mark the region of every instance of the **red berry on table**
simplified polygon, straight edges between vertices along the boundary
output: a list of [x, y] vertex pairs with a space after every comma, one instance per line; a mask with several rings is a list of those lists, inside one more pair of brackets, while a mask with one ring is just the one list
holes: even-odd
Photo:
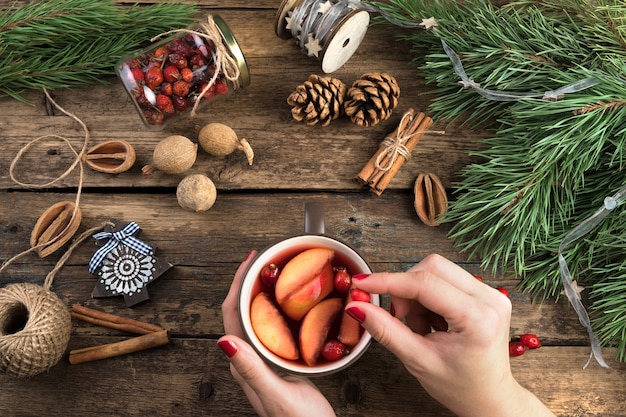
[[503, 286], [499, 287], [498, 286], [497, 290], [506, 296], [510, 298], [510, 294], [507, 288]]
[[527, 348], [521, 341], [511, 341], [513, 342], [509, 342], [509, 356], [516, 357], [516, 356], [520, 356], [524, 354]]
[[352, 279], [350, 275], [347, 271], [345, 267], [338, 267], [335, 272], [334, 279], [334, 286], [336, 290], [342, 293], [347, 293], [352, 285]]
[[276, 282], [278, 278], [279, 274], [279, 269], [274, 263], [270, 263], [264, 267], [261, 271], [260, 277], [264, 285], [268, 287], [272, 287]]
[[371, 300], [369, 293], [357, 288], [351, 290], [350, 295], [350, 296], [353, 301], [357, 301], [370, 302]]
[[535, 349], [541, 347], [541, 342], [539, 338], [534, 334], [526, 333], [527, 334], [522, 334], [520, 337], [520, 342], [524, 344], [527, 348], [531, 349]]
[[346, 345], [337, 340], [329, 340], [324, 345], [321, 353], [323, 358], [329, 361], [335, 361], [341, 359], [349, 353], [349, 351]]
[[150, 89], [155, 90], [162, 84], [164, 80], [162, 70], [158, 67], [152, 67], [147, 70], [144, 77], [145, 83]]

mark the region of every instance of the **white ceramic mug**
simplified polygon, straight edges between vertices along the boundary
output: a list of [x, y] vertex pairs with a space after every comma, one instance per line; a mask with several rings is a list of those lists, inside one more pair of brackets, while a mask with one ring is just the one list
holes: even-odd
[[[268, 350], [259, 339], [252, 328], [250, 317], [250, 307], [252, 299], [261, 291], [260, 275], [263, 268], [277, 259], [283, 259], [292, 257], [304, 250], [317, 247], [325, 247], [334, 250], [340, 258], [348, 263], [347, 267], [352, 274], [371, 273], [371, 268], [361, 255], [355, 250], [341, 241], [325, 234], [324, 219], [324, 209], [322, 204], [314, 202], [305, 204], [305, 230], [304, 234], [287, 238], [273, 244], [259, 252], [248, 268], [242, 281], [239, 294], [239, 317], [243, 331], [249, 342], [263, 359], [280, 370], [295, 374], [307, 376], [318, 376], [330, 374], [346, 368], [353, 363], [365, 352], [371, 341], [371, 335], [364, 330], [359, 342], [351, 349], [349, 354], [336, 361], [326, 362], [310, 367], [301, 361], [286, 360]], [[380, 297], [376, 294], [370, 294], [372, 303], [380, 306]]]

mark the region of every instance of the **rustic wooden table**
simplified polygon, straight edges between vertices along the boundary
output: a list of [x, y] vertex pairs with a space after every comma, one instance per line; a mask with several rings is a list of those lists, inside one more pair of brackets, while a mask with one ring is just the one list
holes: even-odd
[[[90, 363], [70, 365], [66, 356], [47, 372], [27, 379], [0, 374], [0, 409], [3, 416], [167, 415], [178, 416], [238, 416], [255, 414], [230, 374], [228, 362], [215, 343], [223, 333], [220, 307], [236, 269], [251, 248], [260, 249], [276, 239], [303, 231], [303, 205], [314, 200], [325, 204], [327, 232], [361, 250], [376, 271], [401, 271], [433, 252], [440, 253], [483, 277], [488, 284], [509, 287], [514, 308], [511, 335], [532, 331], [541, 337], [545, 346], [512, 360], [515, 376], [560, 416], [626, 416], [626, 365], [616, 362], [611, 351], [606, 352], [611, 368], [605, 370], [593, 363], [583, 371], [589, 351], [587, 338], [570, 306], [564, 300], [533, 304], [528, 296], [515, 290], [515, 277], [489, 275], [459, 252], [447, 238], [448, 226], [426, 227], [414, 212], [412, 185], [419, 172], [436, 172], [449, 190], [458, 178], [460, 169], [470, 161], [467, 153], [486, 134], [457, 125], [445, 126], [445, 135], [426, 135], [384, 193], [378, 198], [352, 180], [373, 154], [384, 136], [395, 128], [403, 111], [411, 107], [425, 111], [429, 99], [407, 45], [395, 40], [392, 28], [372, 26], [354, 56], [334, 76], [349, 84], [364, 72], [383, 71], [395, 76], [401, 88], [400, 104], [390, 119], [372, 128], [361, 128], [342, 118], [325, 127], [309, 127], [292, 119], [286, 97], [311, 74], [321, 74], [319, 62], [304, 55], [294, 42], [279, 39], [273, 31], [279, 0], [243, 1], [198, 1], [203, 10], [222, 16], [235, 34], [250, 66], [252, 82], [248, 87], [211, 104], [194, 119], [185, 119], [158, 133], [144, 128], [121, 84], [112, 76], [110, 85], [53, 91], [55, 101], [88, 124], [91, 145], [114, 139], [126, 139], [136, 148], [137, 162], [130, 171], [114, 176], [86, 169], [80, 205], [83, 217], [79, 233], [113, 218], [139, 223], [143, 240], [158, 247], [158, 256], [175, 266], [149, 289], [151, 301], [128, 309], [121, 298], [91, 299], [95, 278], [87, 272], [87, 264], [95, 249], [93, 239], [80, 244], [55, 277], [52, 289], [68, 306], [76, 303], [163, 326], [170, 331], [172, 342], [164, 347]], [[28, 249], [31, 230], [42, 212], [58, 201], [75, 199], [79, 179], [78, 168], [60, 182], [44, 189], [24, 189], [9, 178], [9, 165], [20, 149], [37, 136], [48, 134], [64, 135], [79, 149], [84, 136], [79, 124], [58, 112], [47, 112], [43, 94], [29, 92], [27, 105], [5, 97], [0, 100], [0, 115], [3, 146], [0, 159], [0, 262]], [[447, 416], [451, 414], [427, 395], [393, 355], [375, 343], [353, 368], [315, 381], [340, 416]], [[257, 156], [250, 167], [241, 152], [220, 159], [201, 152], [190, 173], [206, 173], [218, 187], [217, 202], [211, 210], [197, 214], [179, 208], [174, 190], [182, 175], [142, 175], [141, 167], [150, 162], [155, 144], [168, 135], [180, 133], [196, 140], [195, 127], [210, 122], [224, 122], [250, 141]], [[17, 172], [21, 181], [42, 183], [61, 174], [76, 157], [62, 141], [48, 140], [37, 145], [26, 154]], [[0, 285], [23, 282], [41, 284], [63, 251], [42, 259], [31, 253], [12, 263], [0, 276]], [[127, 339], [130, 334], [74, 321], [68, 350]]]

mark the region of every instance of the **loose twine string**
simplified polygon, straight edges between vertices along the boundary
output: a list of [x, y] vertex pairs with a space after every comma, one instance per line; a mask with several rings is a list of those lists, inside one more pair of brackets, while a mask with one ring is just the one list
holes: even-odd
[[[47, 99], [51, 103], [60, 111], [77, 122], [83, 128], [84, 134], [82, 146], [78, 152], [69, 140], [65, 137], [57, 135], [44, 135], [34, 139], [25, 145], [16, 155], [10, 165], [9, 174], [13, 182], [26, 188], [46, 188], [64, 179], [71, 174], [78, 165], [79, 169], [79, 181], [76, 195], [74, 208], [70, 220], [64, 230], [48, 242], [43, 242], [30, 248], [16, 255], [4, 262], [0, 268], [0, 273], [13, 262], [29, 253], [53, 243], [69, 228], [78, 212], [84, 177], [84, 167], [82, 161], [82, 156], [86, 153], [90, 138], [90, 132], [86, 125], [82, 120], [72, 113], [66, 110], [55, 101], [45, 88], [43, 91]], [[18, 179], [15, 173], [16, 168], [19, 162], [23, 157], [36, 143], [51, 139], [55, 139], [63, 141], [73, 153], [75, 158], [71, 165], [62, 173], [57, 177], [43, 184], [23, 182]], [[49, 290], [56, 274], [63, 266], [74, 250], [84, 239], [104, 227], [104, 225], [100, 225], [86, 231], [79, 236], [59, 260], [53, 269], [49, 272], [44, 281], [44, 288]]]
[[155, 36], [150, 40], [153, 42], [162, 37], [175, 33], [186, 33], [198, 36], [206, 40], [216, 48], [213, 54], [213, 58], [216, 70], [204, 89], [200, 93], [189, 116], [194, 117], [202, 99], [205, 95], [215, 83], [219, 75], [223, 74], [226, 79], [239, 86], [240, 70], [238, 64], [228, 51], [222, 40], [222, 36], [212, 16], [208, 15], [206, 23], [199, 23], [201, 31], [186, 29], [176, 29], [165, 32]]
[[[416, 131], [412, 133], [407, 133], [408, 127], [411, 123], [410, 121], [405, 125], [405, 119], [408, 118], [412, 119], [416, 116], [406, 111], [399, 123], [399, 126], [405, 126], [404, 129], [397, 129], [396, 135], [387, 135], [380, 145], [386, 147], [377, 157], [374, 163], [376, 169], [380, 171], [387, 172], [394, 164], [398, 157], [402, 156], [408, 161], [412, 155], [406, 144], [408, 140], [417, 135], [429, 134], [445, 134], [445, 131], [433, 131], [429, 130], [421, 131]], [[385, 165], [382, 165], [383, 160], [389, 155], [391, 155], [389, 159]]]
[[[79, 236], [57, 262], [55, 266], [47, 275], [42, 286], [29, 283], [10, 284], [0, 290], [0, 370], [19, 377], [30, 377], [45, 371], [57, 363], [63, 355], [69, 342], [71, 330], [71, 317], [66, 305], [50, 289], [57, 272], [61, 269], [76, 247], [86, 238], [104, 227], [103, 225], [85, 231]], [[0, 268], [0, 272], [17, 259], [31, 252], [56, 241], [67, 229], [77, 215], [84, 178], [82, 158], [86, 151], [89, 142], [90, 134], [84, 122], [55, 102], [45, 88], [44, 95], [57, 109], [80, 124], [84, 131], [84, 139], [80, 151], [75, 150], [68, 138], [56, 135], [45, 135], [32, 140], [20, 150], [10, 165], [9, 174], [12, 180], [17, 184], [27, 188], [45, 188], [67, 177], [78, 165], [80, 169], [79, 183], [75, 200], [75, 206], [68, 224], [64, 230], [50, 241], [34, 246], [4, 262]], [[51, 138], [63, 141], [73, 152], [75, 159], [68, 169], [56, 178], [43, 184], [29, 183], [18, 180], [14, 171], [19, 161], [34, 144]]]

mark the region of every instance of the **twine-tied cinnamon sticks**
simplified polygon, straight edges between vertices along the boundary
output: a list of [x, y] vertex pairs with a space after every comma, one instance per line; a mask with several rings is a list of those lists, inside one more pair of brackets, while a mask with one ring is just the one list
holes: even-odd
[[151, 348], [163, 346], [169, 343], [169, 335], [167, 330], [155, 325], [95, 310], [76, 304], [72, 306], [72, 317], [97, 325], [142, 335], [133, 338], [118, 342], [103, 345], [71, 350], [69, 356], [69, 363], [76, 364], [110, 358]]
[[422, 112], [416, 114], [414, 109], [410, 108], [403, 116], [397, 128], [384, 139], [376, 152], [355, 178], [357, 182], [369, 186], [371, 191], [380, 197], [402, 165], [411, 156], [411, 152], [424, 135], [433, 124], [433, 120]]

